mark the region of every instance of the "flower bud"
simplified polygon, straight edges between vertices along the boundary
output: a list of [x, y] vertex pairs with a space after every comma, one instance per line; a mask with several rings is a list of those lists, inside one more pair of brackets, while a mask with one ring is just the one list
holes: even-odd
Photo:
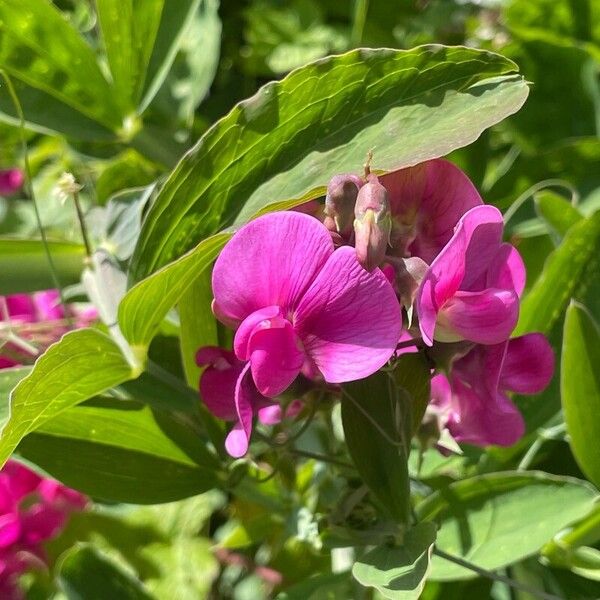
[[389, 211], [388, 194], [386, 190], [379, 182], [377, 176], [370, 174], [367, 182], [358, 193], [355, 208], [354, 230], [355, 234], [355, 245], [358, 259], [360, 263], [367, 271], [371, 271], [377, 267], [383, 262], [389, 242], [391, 227], [391, 219]]
[[330, 229], [335, 226], [334, 231], [347, 238], [351, 234], [354, 217], [354, 208], [359, 190], [363, 184], [362, 180], [358, 176], [351, 174], [341, 174], [333, 177], [328, 184], [327, 193], [325, 202], [326, 226]]

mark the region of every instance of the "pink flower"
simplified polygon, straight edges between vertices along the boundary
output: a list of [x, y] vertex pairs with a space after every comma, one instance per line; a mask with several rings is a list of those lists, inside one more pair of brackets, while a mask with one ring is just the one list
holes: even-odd
[[[261, 403], [260, 397], [273, 398], [285, 391], [303, 369], [316, 368], [328, 383], [339, 383], [364, 378], [376, 371], [392, 356], [401, 331], [401, 311], [392, 287], [378, 268], [370, 274], [359, 265], [353, 248], [345, 246], [335, 250], [328, 230], [315, 218], [296, 212], [281, 212], [262, 216], [240, 229], [225, 247], [216, 261], [213, 273], [214, 312], [224, 323], [237, 328], [234, 340], [235, 363], [231, 356], [217, 357], [210, 379], [204, 380], [205, 388], [211, 387], [206, 403], [214, 413], [234, 417], [238, 420], [226, 440], [227, 451], [236, 458], [247, 453], [254, 412]], [[223, 359], [219, 373], [219, 358]]]
[[497, 344], [507, 339], [516, 325], [519, 309], [519, 298], [525, 285], [525, 269], [520, 255], [510, 244], [502, 243], [503, 220], [500, 212], [494, 207], [485, 205], [472, 208], [460, 220], [451, 239], [431, 264], [424, 277], [416, 296], [416, 306], [422, 337], [426, 344], [432, 345], [434, 339], [444, 342], [467, 340], [483, 344]]
[[379, 181], [388, 191], [390, 210], [392, 216], [391, 249], [389, 253], [399, 257], [417, 256], [430, 264], [454, 234], [453, 230], [462, 215], [472, 208], [482, 204], [482, 199], [474, 186], [463, 172], [453, 164], [443, 159], [435, 159], [379, 177]]
[[[43, 349], [58, 339], [70, 329], [67, 317], [73, 321], [72, 326], [77, 327], [85, 327], [97, 319], [97, 312], [95, 308], [80, 308], [74, 305], [68, 305], [67, 315], [64, 308], [60, 303], [60, 296], [58, 290], [52, 289], [29, 294], [15, 294], [4, 297], [0, 296], [0, 325], [8, 324], [18, 337]], [[32, 356], [25, 346], [19, 346], [15, 343], [10, 343], [5, 346], [7, 351], [5, 356], [0, 355], [0, 369], [13, 367], [31, 360]]]
[[451, 435], [458, 441], [480, 446], [495, 445], [508, 446], [514, 444], [524, 434], [525, 426], [521, 415], [506, 393], [534, 394], [541, 392], [550, 382], [554, 369], [554, 357], [552, 349], [544, 336], [538, 333], [532, 333], [494, 345], [477, 345], [463, 357], [453, 362], [448, 379], [444, 374], [437, 374], [431, 381], [432, 405], [438, 412]]
[[42, 543], [57, 536], [65, 525], [69, 515], [74, 511], [85, 509], [88, 500], [76, 491], [68, 488], [53, 480], [42, 478], [23, 465], [13, 460], [9, 460], [0, 473], [0, 594], [2, 598], [18, 599], [22, 597], [18, 584], [18, 577], [24, 572], [32, 568], [39, 568], [45, 566], [45, 555]]
[[5, 170], [0, 170], [0, 195], [5, 196], [11, 195], [17, 191], [22, 187], [24, 180], [24, 173], [19, 169], [9, 169]]

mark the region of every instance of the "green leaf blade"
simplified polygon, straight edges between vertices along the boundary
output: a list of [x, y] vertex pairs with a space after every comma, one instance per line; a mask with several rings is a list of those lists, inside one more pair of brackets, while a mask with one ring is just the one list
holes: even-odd
[[23, 437], [64, 410], [129, 379], [133, 378], [135, 374], [117, 346], [111, 339], [99, 331], [91, 329], [81, 329], [66, 334], [60, 341], [53, 345], [39, 358], [30, 374], [20, 382], [12, 392], [10, 399], [10, 415], [0, 434], [0, 464], [4, 464]]
[[599, 371], [600, 359], [600, 330], [590, 314], [580, 305], [573, 303], [568, 308], [564, 328], [561, 376], [561, 396], [565, 420], [570, 438], [570, 445], [577, 461], [584, 473], [596, 486], [600, 486], [600, 449], [597, 442], [600, 435], [600, 375]]
[[[516, 70], [515, 64], [493, 53], [458, 47], [425, 46], [409, 51], [379, 50], [356, 50], [340, 56], [325, 58], [293, 72], [281, 82], [267, 84], [253, 97], [241, 103], [205, 134], [175, 169], [161, 191], [145, 222], [132, 265], [132, 280], [139, 280], [225, 226], [242, 222], [266, 207], [287, 202], [291, 205], [319, 195], [331, 176], [339, 172], [359, 170], [369, 150], [375, 149], [374, 168], [393, 170], [443, 155], [476, 139], [482, 131], [520, 108], [527, 95], [527, 87], [520, 76], [508, 75]], [[469, 118], [476, 109], [479, 119]]]

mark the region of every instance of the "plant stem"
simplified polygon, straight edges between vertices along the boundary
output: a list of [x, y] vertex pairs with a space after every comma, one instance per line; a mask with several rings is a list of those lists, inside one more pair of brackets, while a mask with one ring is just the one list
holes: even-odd
[[11, 80], [7, 73], [1, 68], [0, 73], [5, 81], [9, 95], [16, 111], [19, 121], [19, 129], [21, 144], [23, 149], [27, 191], [32, 201], [34, 208], [35, 217], [50, 270], [53, 283], [59, 294], [60, 302], [66, 314], [68, 313], [63, 291], [50, 250], [45, 231], [42, 223], [41, 216], [32, 183], [32, 177], [27, 144], [25, 136], [25, 117], [19, 100]]
[[73, 198], [75, 207], [85, 248], [87, 257], [91, 258], [93, 251], [88, 237], [87, 228], [80, 201], [78, 192], [74, 191], [73, 194]]
[[352, 469], [354, 470], [355, 468], [353, 464], [324, 455], [294, 448], [289, 448], [288, 450], [290, 453], [295, 455], [313, 459], [332, 464], [340, 467]]
[[369, 0], [355, 0], [354, 7], [353, 21], [350, 39], [353, 46], [360, 46], [362, 40], [369, 4]]
[[434, 547], [433, 553], [447, 560], [472, 571], [483, 577], [503, 583], [514, 589], [528, 593], [544, 600], [562, 600], [557, 596], [550, 594], [527, 585], [500, 574], [481, 568], [459, 557], [454, 556]]

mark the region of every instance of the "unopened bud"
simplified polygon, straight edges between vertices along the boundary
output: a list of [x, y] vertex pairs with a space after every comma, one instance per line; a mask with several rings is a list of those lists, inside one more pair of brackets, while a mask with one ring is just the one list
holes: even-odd
[[350, 174], [341, 174], [333, 177], [328, 184], [327, 193], [325, 203], [325, 211], [328, 229], [335, 225], [335, 231], [344, 237], [348, 237], [352, 231], [352, 226], [354, 218], [354, 209], [359, 190], [363, 184], [361, 178], [356, 175]]
[[354, 230], [355, 234], [355, 245], [358, 259], [360, 263], [367, 271], [371, 271], [380, 265], [384, 260], [389, 243], [391, 228], [391, 219], [389, 211], [388, 194], [386, 190], [379, 182], [376, 176], [371, 174], [368, 178], [368, 182], [358, 192], [355, 208]]

